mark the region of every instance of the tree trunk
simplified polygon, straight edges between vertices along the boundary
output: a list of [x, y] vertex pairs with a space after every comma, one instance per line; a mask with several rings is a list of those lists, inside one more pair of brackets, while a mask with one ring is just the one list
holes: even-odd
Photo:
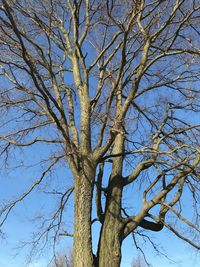
[[94, 179], [92, 174], [86, 176], [82, 174], [78, 177], [75, 177], [74, 205], [74, 238], [73, 257], [74, 267], [94, 267], [94, 256], [92, 250], [91, 225], [91, 211], [92, 203], [93, 181]]
[[[123, 225], [121, 215], [121, 206], [123, 186], [122, 181], [122, 161], [123, 163], [122, 157], [116, 157], [113, 161], [112, 169], [112, 173], [109, 179], [109, 184], [107, 188], [107, 200], [105, 210], [105, 215], [100, 235], [100, 239], [98, 247], [98, 267], [119, 267], [121, 262], [121, 245], [123, 238], [122, 231]], [[113, 154], [123, 153], [124, 135], [118, 134], [115, 140], [115, 146], [113, 150]]]
[[110, 217], [105, 224], [101, 233], [100, 243], [98, 255], [98, 262], [96, 266], [97, 267], [119, 267], [121, 262], [121, 245], [120, 228], [119, 224], [117, 225]]
[[102, 228], [100, 235], [100, 239], [98, 249], [98, 262], [97, 266], [100, 267], [118, 267], [120, 266], [121, 258], [121, 244], [123, 239], [122, 234], [122, 223], [119, 218], [120, 211], [121, 197], [122, 189], [118, 186], [114, 186], [111, 191], [111, 192], [108, 193], [108, 200], [106, 206], [105, 220], [104, 220]]

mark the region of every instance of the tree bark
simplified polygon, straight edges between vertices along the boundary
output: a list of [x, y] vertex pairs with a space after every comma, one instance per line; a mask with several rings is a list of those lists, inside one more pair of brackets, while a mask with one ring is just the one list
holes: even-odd
[[98, 250], [98, 267], [118, 267], [120, 266], [121, 258], [121, 244], [123, 239], [122, 232], [122, 227], [123, 225], [121, 221], [119, 216], [120, 212], [120, 207], [122, 190], [119, 185], [119, 183], [116, 184], [108, 194], [108, 200], [106, 206], [106, 210], [105, 217], [100, 235], [100, 238]]
[[73, 259], [74, 267], [94, 267], [94, 256], [92, 250], [91, 226], [91, 217], [92, 199], [92, 195], [94, 183], [94, 176], [92, 172], [87, 170], [87, 175], [84, 171], [79, 177], [75, 177], [74, 205], [74, 240], [73, 255]]
[[121, 243], [122, 241], [120, 237], [120, 226], [115, 223], [116, 224], [112, 224], [115, 222], [111, 218], [107, 218], [105, 225], [101, 233], [99, 250], [98, 255], [98, 262], [96, 266], [97, 267], [118, 267], [120, 266], [121, 258]]
[[[107, 188], [107, 200], [106, 202], [104, 219], [100, 235], [100, 239], [98, 247], [98, 267], [119, 267], [121, 260], [121, 245], [123, 238], [123, 224], [121, 214], [121, 206], [123, 186], [122, 173], [122, 156], [113, 159], [112, 173], [109, 179], [109, 184]], [[114, 154], [123, 153], [124, 135], [120, 133], [116, 138], [113, 151]]]

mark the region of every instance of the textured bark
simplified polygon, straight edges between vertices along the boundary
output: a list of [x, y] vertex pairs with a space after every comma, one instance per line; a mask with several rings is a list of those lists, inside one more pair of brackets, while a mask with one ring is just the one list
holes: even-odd
[[[105, 210], [105, 215], [100, 236], [98, 251], [98, 267], [119, 267], [121, 260], [121, 243], [123, 239], [122, 230], [123, 226], [121, 214], [121, 204], [123, 187], [122, 182], [122, 157], [118, 157], [113, 160], [112, 173], [109, 180], [109, 184], [107, 190], [107, 200]], [[115, 140], [115, 146], [112, 153], [122, 153], [123, 149], [124, 137], [122, 134], [118, 134]]]
[[106, 207], [105, 219], [103, 223], [99, 244], [98, 251], [98, 267], [119, 267], [121, 260], [121, 245], [123, 237], [122, 234], [122, 228], [123, 224], [120, 220], [119, 214], [120, 214], [122, 188], [120, 186], [119, 179], [120, 178], [116, 177], [112, 180], [113, 184], [112, 189], [108, 194], [107, 202]]
[[85, 176], [85, 174], [75, 178], [74, 207], [74, 242], [73, 255], [74, 267], [94, 267], [94, 257], [92, 251], [91, 225], [91, 210], [92, 202], [93, 180], [93, 175], [91, 172], [90, 175]]
[[100, 249], [98, 259], [98, 267], [118, 267], [120, 266], [121, 258], [121, 244], [119, 236], [119, 234], [115, 228], [117, 226], [112, 227], [112, 220], [109, 221], [107, 225], [107, 229], [106, 230], [102, 232]]

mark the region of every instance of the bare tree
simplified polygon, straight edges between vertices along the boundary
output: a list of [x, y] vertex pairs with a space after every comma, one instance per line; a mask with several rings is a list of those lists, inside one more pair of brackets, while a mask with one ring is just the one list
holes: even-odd
[[[65, 210], [70, 195], [74, 194], [74, 239], [73, 258], [75, 267], [116, 267], [120, 265], [122, 241], [132, 232], [135, 240], [141, 236], [141, 228], [146, 230], [142, 237], [148, 238], [148, 231], [161, 231], [164, 227], [195, 248], [200, 249], [198, 240], [199, 228], [198, 222], [200, 149], [199, 140], [200, 127], [198, 114], [199, 110], [199, 57], [200, 53], [199, 42], [199, 1], [169, 0], [102, 1], [96, 0], [1, 0], [0, 13], [1, 81], [0, 105], [2, 117], [0, 138], [1, 142], [1, 154], [7, 165], [11, 154], [19, 151], [13, 148], [28, 149], [40, 144], [39, 148], [47, 147], [49, 153], [41, 163], [41, 175], [25, 192], [1, 207], [1, 225], [5, 223], [12, 209], [45, 182], [49, 173], [61, 163], [71, 170], [74, 183], [72, 188], [59, 192], [56, 187], [51, 193], [59, 197], [59, 204], [51, 219], [43, 222], [43, 226], [50, 225], [38, 237], [36, 244], [45, 236], [54, 231], [54, 242], [62, 234], [68, 235], [67, 229], [61, 232]], [[98, 221], [101, 225], [97, 255], [93, 253], [91, 225]], [[191, 198], [192, 217], [184, 210], [184, 200]], [[96, 218], [92, 212], [94, 206], [92, 201], [96, 201]]]
[[133, 260], [132, 267], [143, 267], [147, 266], [145, 262], [144, 263], [144, 259], [143, 261], [142, 259], [139, 255], [137, 258]]
[[73, 267], [73, 262], [71, 253], [70, 255], [60, 254], [58, 254], [55, 258], [52, 264], [51, 263], [51, 267]]

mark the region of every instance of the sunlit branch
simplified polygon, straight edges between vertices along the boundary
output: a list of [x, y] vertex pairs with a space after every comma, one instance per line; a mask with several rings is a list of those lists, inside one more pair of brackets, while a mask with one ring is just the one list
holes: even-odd
[[[192, 246], [199, 250], [200, 248], [200, 246], [191, 240], [187, 238], [181, 234], [169, 224], [164, 221], [161, 223], [172, 232], [178, 237], [186, 242]], [[157, 216], [149, 215], [154, 221], [159, 222], [160, 222], [159, 218], [155, 217]]]

